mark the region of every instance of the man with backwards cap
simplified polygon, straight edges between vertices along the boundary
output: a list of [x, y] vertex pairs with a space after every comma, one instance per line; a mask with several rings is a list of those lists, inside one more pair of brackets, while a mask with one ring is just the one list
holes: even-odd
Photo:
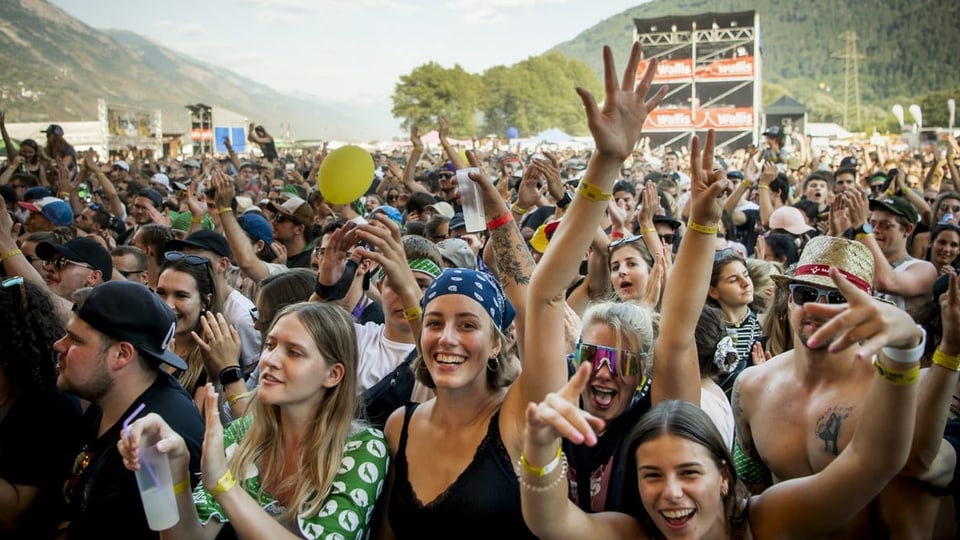
[[[900, 369], [903, 374], [915, 368], [925, 349], [926, 333], [902, 310], [870, 297], [874, 275], [874, 257], [863, 244], [843, 238], [819, 235], [808, 242], [792, 276], [773, 276], [779, 287], [789, 290], [787, 315], [792, 332], [793, 348], [759, 365], [745, 369], [735, 384], [731, 401], [736, 421], [735, 461], [737, 472], [754, 494], [775, 483], [818, 473], [833, 462], [850, 443], [860, 418], [872, 413], [861, 407], [877, 368]], [[946, 416], [958, 372], [936, 364], [921, 376], [914, 442], [905, 469], [885, 487], [881, 495], [842, 529], [823, 536], [850, 538], [932, 538], [934, 518], [928, 518], [932, 503], [934, 517], [938, 503], [924, 487], [925, 483], [946, 484], [953, 475], [954, 449], [942, 441]], [[885, 320], [893, 330], [873, 337], [870, 341], [882, 346], [875, 358], [878, 368], [867, 358], [858, 358], [857, 336], [846, 336], [850, 343], [845, 346], [834, 342], [819, 342], [812, 339], [830, 317], [803, 306], [815, 302], [823, 313], [833, 309], [830, 305], [855, 303], [872, 305], [871, 317]], [[960, 335], [947, 323], [960, 316], [959, 291], [951, 291], [954, 300], [944, 308], [944, 335], [940, 346], [945, 354], [960, 355]], [[829, 274], [834, 267], [841, 274], [836, 281]]]
[[191, 397], [168, 372], [169, 368], [186, 369], [186, 364], [168, 348], [176, 325], [174, 314], [157, 295], [141, 284], [128, 281], [116, 281], [95, 287], [82, 305], [76, 305], [68, 323], [66, 335], [53, 345], [57, 354], [58, 388], [92, 403], [84, 414], [85, 444], [77, 455], [69, 476], [65, 479], [63, 493], [68, 509], [68, 520], [59, 526], [67, 539], [123, 537], [128, 538], [156, 538], [158, 534], [149, 530], [134, 474], [125, 468], [117, 447], [124, 421], [153, 413], [161, 415], [186, 442], [190, 455], [191, 486], [175, 486], [173, 490], [191, 489], [198, 482], [204, 424]]

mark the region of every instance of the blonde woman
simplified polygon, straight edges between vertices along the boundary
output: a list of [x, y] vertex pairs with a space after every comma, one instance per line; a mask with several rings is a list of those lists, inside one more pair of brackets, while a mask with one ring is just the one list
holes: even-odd
[[160, 534], [163, 539], [216, 538], [226, 525], [237, 538], [352, 538], [364, 536], [387, 471], [387, 446], [382, 433], [353, 420], [357, 405], [357, 346], [351, 317], [339, 307], [318, 303], [303, 303], [287, 306], [277, 315], [267, 335], [259, 365], [259, 385], [249, 406], [248, 414], [222, 430], [217, 412], [217, 395], [208, 384], [204, 404], [207, 425], [203, 448], [202, 483], [191, 494], [187, 469], [188, 455], [182, 438], [154, 413], [134, 423], [118, 444], [126, 466], [133, 471], [138, 467], [137, 452], [145, 436], [158, 436], [157, 450], [170, 456], [180, 517], [178, 524]]

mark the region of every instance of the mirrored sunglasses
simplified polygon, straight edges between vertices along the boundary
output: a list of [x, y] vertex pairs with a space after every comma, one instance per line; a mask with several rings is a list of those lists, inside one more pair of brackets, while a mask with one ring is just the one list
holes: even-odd
[[625, 377], [639, 375], [642, 369], [641, 362], [642, 358], [646, 357], [645, 353], [636, 353], [628, 351], [619, 351], [615, 348], [592, 344], [578, 342], [571, 359], [574, 366], [578, 366], [584, 362], [590, 362], [593, 366], [592, 370], [595, 375], [603, 365], [607, 366], [613, 376]]

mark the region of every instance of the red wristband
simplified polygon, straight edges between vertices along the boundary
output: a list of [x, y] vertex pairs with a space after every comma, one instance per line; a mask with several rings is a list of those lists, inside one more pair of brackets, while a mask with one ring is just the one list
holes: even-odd
[[488, 231], [496, 229], [514, 220], [512, 212], [508, 212], [487, 222], [486, 227]]
[[624, 233], [619, 231], [614, 231], [610, 233], [610, 238], [613, 239], [620, 239], [624, 238]]

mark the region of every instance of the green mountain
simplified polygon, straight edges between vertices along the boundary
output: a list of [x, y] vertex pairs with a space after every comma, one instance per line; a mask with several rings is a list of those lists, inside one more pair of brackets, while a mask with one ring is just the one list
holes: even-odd
[[353, 133], [364, 132], [360, 121], [339, 104], [327, 104], [307, 98], [282, 94], [264, 85], [208, 63], [172, 51], [131, 32], [91, 28], [45, 0], [1, 0], [0, 5], [0, 104], [10, 122], [93, 120], [97, 118], [97, 98], [103, 98], [109, 103], [162, 110], [164, 132], [184, 132], [188, 126], [186, 104], [203, 103], [231, 110], [267, 126], [275, 134], [280, 136], [278, 123], [289, 124], [291, 132], [310, 138], [348, 138]]
[[875, 126], [885, 129], [896, 125], [889, 108], [894, 103], [920, 103], [924, 110], [925, 125], [946, 125], [947, 110], [946, 97], [960, 97], [960, 71], [956, 57], [960, 44], [957, 22], [960, 18], [960, 3], [955, 0], [870, 0], [858, 2], [842, 0], [653, 0], [611, 17], [552, 49], [585, 62], [601, 74], [602, 65], [599, 50], [604, 43], [612, 46], [619, 66], [624, 63], [633, 37], [634, 19], [716, 12], [731, 12], [755, 10], [759, 13], [763, 54], [763, 101], [766, 106], [785, 94], [807, 105], [812, 121], [839, 121], [842, 115], [845, 61], [840, 57], [846, 49], [841, 34], [851, 31], [856, 32], [859, 69], [859, 83], [865, 128]]

